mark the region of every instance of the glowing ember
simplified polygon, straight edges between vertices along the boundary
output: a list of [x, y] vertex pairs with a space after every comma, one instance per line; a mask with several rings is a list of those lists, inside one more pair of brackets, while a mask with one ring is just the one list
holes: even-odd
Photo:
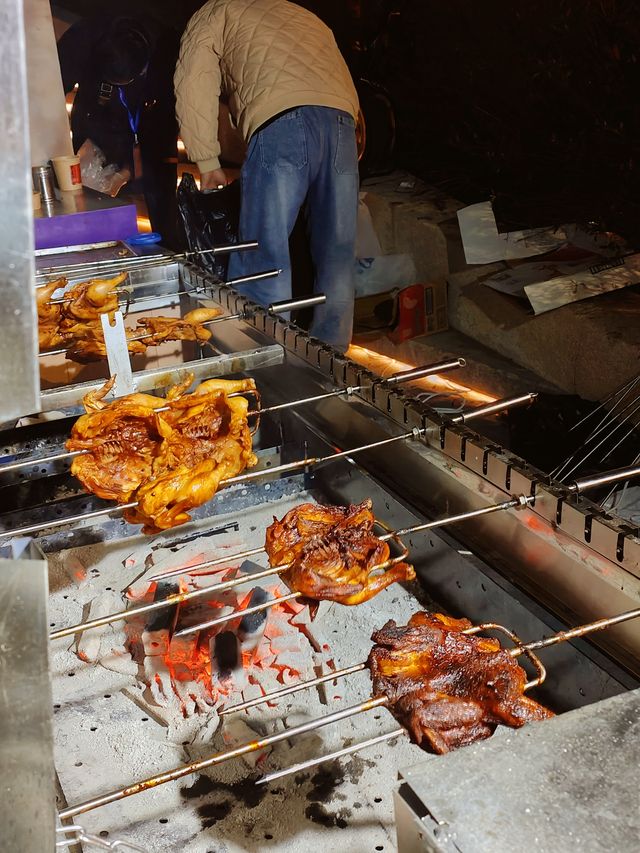
[[[351, 345], [346, 353], [347, 357], [353, 360], [383, 377], [387, 377], [394, 373], [414, 368], [417, 366], [381, 354], [360, 346]], [[418, 386], [428, 391], [435, 391], [460, 395], [470, 403], [483, 404], [494, 402], [497, 398], [439, 375], [435, 375], [417, 380], [413, 385]]]
[[[249, 691], [252, 695], [265, 693], [309, 675], [310, 668], [327, 658], [328, 648], [317, 654], [317, 644], [308, 649], [308, 622], [301, 615], [307, 608], [293, 601], [286, 601], [259, 614], [242, 617], [184, 636], [175, 636], [175, 631], [251, 606], [258, 601], [282, 597], [283, 589], [276, 584], [269, 587], [256, 587], [248, 592], [225, 591], [212, 594], [212, 598], [188, 603], [152, 613], [150, 618], [131, 619], [126, 623], [127, 649], [138, 664], [156, 704], [163, 707], [177, 704], [184, 717], [239, 700]], [[129, 590], [128, 598], [136, 604], [144, 604], [195, 588], [201, 579], [180, 578], [179, 584], [163, 582], [150, 584], [143, 589]], [[206, 584], [214, 584], [237, 575], [239, 569], [226, 567], [210, 573]]]

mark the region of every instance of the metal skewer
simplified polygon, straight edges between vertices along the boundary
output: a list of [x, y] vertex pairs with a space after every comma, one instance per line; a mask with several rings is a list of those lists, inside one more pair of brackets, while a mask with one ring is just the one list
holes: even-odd
[[[247, 241], [240, 243], [226, 245], [204, 250], [197, 250], [180, 253], [169, 253], [146, 255], [141, 255], [59, 266], [54, 266], [37, 270], [37, 276], [50, 275], [54, 274], [59, 276], [76, 271], [80, 272], [89, 269], [98, 271], [124, 267], [132, 267], [136, 268], [163, 265], [181, 260], [187, 260], [191, 257], [208, 254], [217, 255], [229, 254], [235, 251], [241, 251], [255, 249], [259, 246], [258, 241]], [[37, 284], [36, 288], [46, 286], [47, 283]]]
[[184, 777], [235, 758], [260, 750], [298, 735], [307, 733], [387, 704], [386, 696], [368, 700], [317, 719], [309, 721], [275, 734], [249, 742], [230, 750], [213, 754], [207, 758], [174, 769], [123, 788], [67, 808], [59, 812], [60, 819], [64, 820], [155, 787]]
[[299, 763], [286, 768], [263, 776], [256, 780], [255, 785], [263, 785], [317, 766], [326, 762], [340, 758], [406, 734], [406, 730], [402, 728], [398, 728], [383, 735], [376, 736], [326, 755]]
[[[416, 429], [409, 432], [387, 439], [321, 457], [309, 457], [263, 470], [254, 471], [220, 481], [218, 489], [243, 483], [259, 478], [275, 474], [288, 473], [353, 455], [400, 441], [419, 437], [424, 434], [424, 430]], [[108, 515], [139, 505], [137, 501], [127, 504], [115, 505], [89, 513], [65, 519], [57, 519], [6, 531], [0, 531], [0, 537], [13, 536], [21, 536], [59, 527], [85, 519]]]
[[[63, 451], [47, 457], [31, 457], [27, 459], [0, 465], [0, 475], [23, 468], [33, 466], [50, 461], [56, 461], [66, 458], [91, 453], [87, 450], [80, 451]], [[488, 413], [489, 408], [492, 413], [517, 405], [530, 402], [538, 395], [529, 394], [521, 397], [507, 398], [469, 412], [465, 417], [467, 421]], [[380, 383], [394, 383], [411, 380], [427, 374], [422, 371], [431, 372], [436, 365], [432, 365], [401, 372], [386, 379], [381, 379]], [[257, 410], [247, 414], [253, 416], [302, 404], [327, 396], [347, 393], [349, 389], [342, 389], [338, 392], [326, 392], [326, 395], [294, 401], [269, 408]], [[415, 430], [387, 440], [383, 443], [391, 442], [423, 434], [424, 430]], [[443, 365], [451, 364], [452, 368], [460, 365], [458, 359], [451, 362], [441, 362], [440, 371]], [[360, 449], [369, 449], [380, 445], [375, 443]], [[351, 452], [360, 452], [357, 448], [352, 451], [345, 451], [342, 455], [347, 455]], [[166, 411], [169, 407], [153, 410], [157, 412]], [[285, 470], [281, 467], [270, 471]], [[310, 460], [310, 464], [315, 464], [315, 460]], [[299, 463], [288, 463], [294, 465]]]
[[[190, 295], [207, 294], [207, 288], [203, 290], [194, 289], [192, 290], [181, 290], [158, 294], [152, 294], [131, 299], [126, 300], [118, 305], [121, 307], [127, 307], [141, 303], [165, 298], [169, 299], [181, 295]], [[272, 269], [261, 272], [228, 280], [222, 283], [225, 286], [233, 287], [247, 283], [277, 276], [281, 273], [282, 269]], [[58, 304], [64, 304], [73, 302], [75, 298], [65, 298], [64, 296], [57, 299], [50, 299], [45, 304], [53, 305]], [[131, 286], [114, 289], [113, 293], [124, 292], [130, 292]], [[148, 282], [143, 284], [138, 286], [148, 286]]]

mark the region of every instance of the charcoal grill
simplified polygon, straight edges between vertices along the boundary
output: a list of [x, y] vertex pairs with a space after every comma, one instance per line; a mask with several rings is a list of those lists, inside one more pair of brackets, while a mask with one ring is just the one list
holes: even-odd
[[[153, 275], [164, 282], [157, 296], [178, 292], [183, 312], [196, 295], [222, 307], [230, 319], [214, 326], [215, 357], [187, 356], [200, 380], [210, 375], [252, 375], [260, 390], [264, 410], [256, 440], [260, 473], [225, 489], [193, 514], [193, 522], [150, 538], [122, 520], [112, 506], [82, 492], [71, 476], [63, 445], [87, 385], [70, 384], [53, 390], [62, 419], [4, 431], [0, 437], [1, 543], [15, 549], [18, 533], [33, 535], [49, 564], [48, 628], [58, 813], [65, 823], [79, 821], [83, 828], [58, 833], [58, 843], [127, 843], [146, 850], [262, 849], [293, 850], [308, 845], [332, 849], [393, 849], [397, 842], [392, 780], [428, 758], [403, 735], [381, 700], [370, 701], [369, 678], [363, 668], [372, 631], [391, 617], [402, 623], [422, 605], [506, 626], [519, 637], [541, 638], [569, 626], [637, 608], [640, 571], [636, 533], [590, 503], [586, 496], [593, 480], [560, 485], [472, 430], [474, 411], [446, 418], [414, 397], [411, 384], [391, 384], [311, 337], [295, 325], [251, 304], [231, 287], [215, 281], [184, 259], [153, 267]], [[143, 664], [123, 641], [125, 623], [109, 617], [121, 609], [147, 605], [123, 601], [122, 589], [154, 579], [185, 579], [190, 566], [210, 572], [240, 609], [250, 591], [261, 584], [270, 596], [278, 593], [278, 577], [266, 572], [260, 553], [266, 524], [300, 502], [353, 503], [372, 497], [376, 517], [391, 530], [398, 530], [420, 579], [404, 588], [396, 585], [355, 609], [322, 603], [316, 623], [304, 626], [304, 643], [294, 656], [298, 666], [281, 672], [282, 684], [266, 666], [259, 679], [232, 687], [220, 714], [201, 697], [175, 691], [164, 706], [153, 696]], [[591, 706], [637, 687], [640, 625], [631, 619], [595, 636], [539, 652], [548, 673], [536, 696], [559, 712]], [[138, 374], [147, 389], [168, 381], [183, 368], [177, 364]], [[259, 565], [244, 564], [247, 581], [224, 574], [250, 557]], [[235, 749], [236, 760], [207, 764], [207, 756], [224, 754]], [[288, 590], [281, 586], [275, 615], [286, 612]], [[268, 755], [243, 744], [272, 740]], [[108, 797], [138, 783], [140, 790], [126, 796]], [[170, 770], [180, 770], [169, 784], [156, 783]], [[405, 814], [409, 798], [396, 802], [397, 815]], [[511, 403], [536, 403], [532, 394]], [[175, 630], [186, 641], [191, 628]], [[276, 691], [269, 704], [257, 700]]]

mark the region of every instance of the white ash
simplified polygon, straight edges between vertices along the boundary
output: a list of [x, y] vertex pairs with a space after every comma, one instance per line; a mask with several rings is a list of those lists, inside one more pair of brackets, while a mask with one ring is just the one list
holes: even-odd
[[[379, 745], [362, 753], [266, 786], [255, 787], [251, 775], [291, 765], [398, 727], [390, 714], [381, 708], [276, 745], [269, 754], [257, 753], [255, 771], [242, 760], [228, 761], [199, 776], [190, 776], [82, 815], [80, 821], [90, 833], [109, 832], [108, 837], [128, 839], [150, 851], [188, 851], [192, 853], [221, 853], [251, 850], [297, 851], [305, 849], [370, 851], [381, 845], [387, 852], [396, 846], [391, 795], [398, 768], [419, 761], [423, 753], [405, 740]], [[154, 700], [137, 666], [135, 673], [105, 667], [106, 658], [122, 659], [117, 643], [125, 635], [121, 623], [101, 632], [97, 663], [81, 662], [72, 639], [53, 642], [51, 657], [55, 711], [54, 719], [56, 766], [68, 803], [81, 801], [228, 748], [224, 741], [244, 742], [245, 724], [260, 737], [361, 701], [370, 696], [370, 681], [366, 672], [282, 698], [275, 706], [265, 704], [219, 720], [213, 707], [185, 719], [179, 705], [163, 707]], [[89, 604], [104, 592], [115, 592], [116, 611], [123, 602], [122, 591], [135, 580], [137, 587], [158, 570], [233, 553], [262, 544], [264, 530], [272, 519], [312, 496], [306, 493], [250, 509], [238, 517], [216, 517], [215, 526], [238, 520], [240, 531], [206, 537], [211, 521], [189, 525], [189, 534], [198, 528], [204, 535], [173, 552], [170, 539], [140, 537], [76, 549], [51, 558], [51, 621], [56, 628], [82, 621]], [[280, 638], [283, 660], [304, 679], [364, 660], [370, 647], [370, 634], [390, 617], [403, 622], [418, 608], [415, 599], [398, 585], [353, 609], [323, 602], [314, 623], [309, 623], [307, 610], [297, 614], [287, 634]], [[230, 703], [279, 689], [292, 672], [266, 669], [250, 676], [243, 692], [227, 698]], [[86, 640], [82, 646], [96, 659], [95, 645]], [[239, 597], [255, 586], [249, 578]], [[108, 606], [105, 598], [94, 606]]]

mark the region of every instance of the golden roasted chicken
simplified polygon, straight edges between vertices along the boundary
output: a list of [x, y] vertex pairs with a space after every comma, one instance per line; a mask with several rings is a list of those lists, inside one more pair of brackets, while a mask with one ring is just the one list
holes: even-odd
[[[136, 328], [125, 328], [129, 352], [133, 354], [144, 354], [148, 347], [157, 345], [164, 342], [182, 340], [205, 342], [211, 338], [212, 332], [203, 325], [221, 314], [223, 309], [215, 308], [199, 308], [187, 313], [184, 317], [145, 317], [138, 320]], [[99, 318], [92, 321], [79, 322], [69, 327], [66, 333], [66, 343], [71, 343], [66, 357], [71, 360], [85, 363], [101, 359], [107, 355], [101, 322]]]
[[64, 318], [62, 322], [62, 331], [65, 332], [65, 325], [71, 326], [77, 321], [88, 321], [95, 320], [99, 314], [110, 313], [119, 310], [119, 301], [117, 288], [126, 280], [128, 273], [123, 272], [109, 279], [94, 279], [78, 283], [65, 292], [63, 307]]
[[223, 311], [218, 308], [198, 308], [186, 313], [183, 318], [160, 317], [147, 317], [137, 320], [137, 328], [131, 332], [136, 337], [141, 337], [146, 346], [155, 345], [166, 341], [183, 340], [206, 342], [211, 338], [212, 332], [203, 325], [218, 317]]
[[99, 314], [115, 311], [118, 307], [118, 297], [116, 289], [126, 278], [126, 272], [109, 279], [94, 279], [77, 284], [65, 291], [63, 301], [51, 303], [54, 291], [67, 286], [67, 279], [63, 278], [52, 281], [37, 289], [36, 297], [39, 329], [39, 342], [41, 350], [68, 344], [77, 338], [89, 334], [87, 326], [92, 330], [100, 326]]
[[419, 746], [439, 754], [490, 737], [499, 723], [518, 728], [530, 721], [546, 719], [553, 716], [552, 712], [524, 694], [527, 677], [524, 670], [496, 639], [462, 633], [472, 625], [467, 619], [456, 620], [438, 613], [417, 612], [404, 627], [390, 621], [372, 635], [374, 644], [367, 662], [372, 678], [374, 695], [387, 696], [389, 709]]
[[38, 318], [39, 344], [40, 348], [52, 348], [61, 344], [65, 341], [60, 332], [59, 327], [62, 317], [62, 304], [50, 302], [55, 291], [66, 286], [67, 281], [64, 277], [52, 281], [36, 290], [36, 302]]
[[241, 393], [256, 391], [254, 379], [224, 380], [215, 379], [202, 382], [192, 394], [182, 394], [182, 390], [167, 395], [168, 411], [156, 417], [162, 440], [153, 463], [151, 476], [140, 488], [136, 495], [138, 506], [126, 512], [125, 517], [132, 523], [144, 524], [143, 532], [150, 533], [176, 526], [189, 520], [188, 510], [201, 505], [213, 497], [222, 481], [235, 476], [257, 463], [257, 457], [253, 454], [251, 435], [248, 424], [248, 401]]
[[85, 395], [83, 402], [86, 412], [73, 425], [71, 435], [66, 444], [68, 451], [84, 450], [89, 452], [74, 458], [70, 472], [78, 478], [86, 489], [102, 498], [123, 503], [131, 501], [137, 489], [151, 476], [152, 466], [161, 439], [156, 420], [156, 410], [166, 405], [164, 398], [140, 393], [131, 394], [109, 403], [103, 400], [114, 385], [115, 376], [100, 389]]
[[347, 507], [338, 507], [304, 504], [292, 509], [280, 520], [276, 520], [267, 528], [265, 546], [271, 566], [290, 564], [280, 575], [291, 589], [312, 600], [329, 600], [348, 605], [355, 605], [368, 600], [395, 582], [415, 579], [414, 569], [404, 561], [378, 572], [374, 571], [390, 558], [389, 545], [374, 535], [375, 518], [371, 510], [371, 501], [367, 500], [360, 504]]
[[71, 470], [88, 490], [102, 497], [125, 503], [137, 501], [137, 506], [126, 511], [125, 518], [132, 523], [144, 525], [143, 532], [152, 533], [179, 525], [191, 519], [187, 512], [213, 497], [222, 480], [235, 476], [258, 461], [252, 451], [251, 434], [247, 423], [248, 402], [243, 393], [257, 394], [254, 380], [209, 380], [202, 383], [191, 393], [185, 393], [193, 381], [193, 374], [188, 374], [184, 382], [171, 388], [165, 398], [135, 393], [108, 403], [104, 399], [114, 380], [83, 398], [86, 412], [73, 426], [67, 449], [90, 451], [74, 459]]

